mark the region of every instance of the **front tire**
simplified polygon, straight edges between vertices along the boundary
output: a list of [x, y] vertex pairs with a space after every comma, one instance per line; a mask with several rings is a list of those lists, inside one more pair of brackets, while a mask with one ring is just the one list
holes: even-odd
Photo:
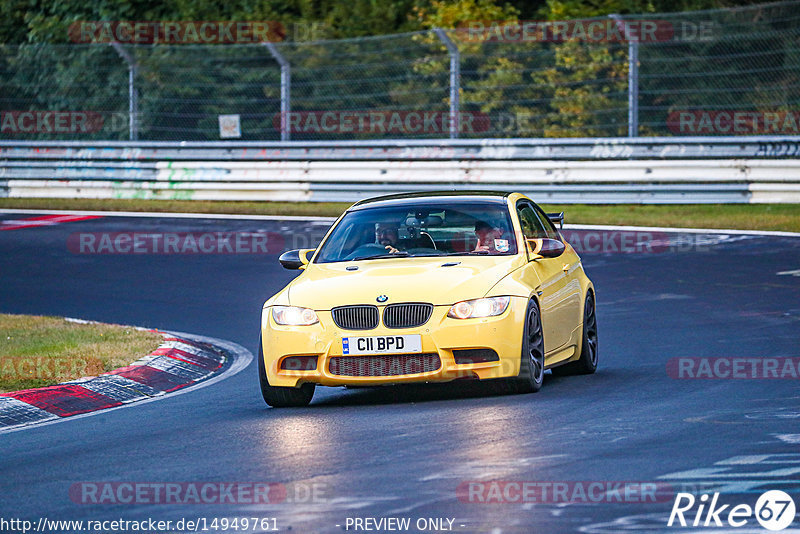
[[521, 360], [519, 373], [517, 377], [510, 379], [513, 390], [518, 393], [530, 393], [539, 391], [543, 385], [544, 367], [544, 350], [543, 331], [540, 312], [538, 304], [535, 300], [531, 300], [528, 305], [523, 333]]
[[313, 397], [315, 389], [315, 384], [311, 383], [307, 383], [303, 384], [299, 387], [285, 387], [271, 386], [268, 381], [264, 359], [262, 339], [260, 335], [259, 340], [258, 364], [260, 387], [264, 401], [269, 405], [276, 408], [285, 407], [303, 407], [308, 405], [311, 401]]
[[589, 290], [586, 297], [584, 308], [583, 333], [581, 354], [579, 359], [575, 361], [552, 369], [554, 375], [561, 376], [591, 374], [596, 371], [598, 363], [598, 341], [595, 300], [593, 292]]

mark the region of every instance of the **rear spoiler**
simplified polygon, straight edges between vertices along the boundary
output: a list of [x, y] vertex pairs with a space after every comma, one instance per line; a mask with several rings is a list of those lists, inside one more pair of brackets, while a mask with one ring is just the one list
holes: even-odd
[[564, 211], [557, 213], [548, 213], [547, 215], [551, 222], [555, 224], [557, 223], [559, 225], [559, 229], [563, 229], [564, 215]]

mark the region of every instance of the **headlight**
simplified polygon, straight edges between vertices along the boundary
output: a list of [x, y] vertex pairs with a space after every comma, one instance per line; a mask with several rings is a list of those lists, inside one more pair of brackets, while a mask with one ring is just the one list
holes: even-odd
[[280, 325], [301, 326], [311, 325], [319, 322], [317, 314], [311, 309], [292, 306], [272, 306], [272, 316], [275, 322]]
[[484, 298], [458, 302], [451, 307], [448, 313], [448, 317], [459, 319], [480, 318], [500, 315], [506, 310], [510, 302], [510, 296], [505, 296], [501, 297]]

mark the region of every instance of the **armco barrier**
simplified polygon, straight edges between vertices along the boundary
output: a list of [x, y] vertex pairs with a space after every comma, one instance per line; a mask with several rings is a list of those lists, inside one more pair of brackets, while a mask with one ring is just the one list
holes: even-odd
[[524, 192], [545, 203], [725, 203], [800, 202], [800, 138], [787, 137], [712, 138], [565, 139], [500, 139], [486, 140], [305, 142], [274, 143], [220, 142], [207, 143], [113, 142], [0, 142], [0, 197], [135, 198], [212, 200], [350, 201], [385, 193], [442, 189], [512, 189]]

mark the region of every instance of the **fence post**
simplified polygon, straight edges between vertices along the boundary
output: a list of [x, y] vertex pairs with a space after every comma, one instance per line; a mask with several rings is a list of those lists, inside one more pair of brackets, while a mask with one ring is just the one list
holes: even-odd
[[288, 122], [291, 109], [290, 101], [291, 95], [291, 67], [289, 63], [272, 42], [261, 43], [266, 46], [272, 57], [279, 63], [281, 70], [281, 141], [289, 141], [291, 136]]
[[639, 68], [638, 55], [638, 38], [631, 38], [628, 26], [619, 14], [612, 14], [608, 16], [615, 21], [628, 42], [628, 137], [638, 137], [638, 93], [639, 77], [638, 72]]
[[446, 47], [450, 58], [450, 138], [458, 138], [460, 128], [459, 119], [460, 97], [460, 53], [457, 47], [447, 35], [443, 29], [439, 28], [434, 28], [434, 32]]
[[128, 83], [129, 97], [129, 139], [132, 141], [138, 140], [138, 94], [135, 87], [135, 78], [137, 74], [138, 67], [135, 61], [128, 51], [123, 48], [118, 42], [112, 42], [111, 45], [115, 50], [124, 60], [127, 64], [129, 77]]

